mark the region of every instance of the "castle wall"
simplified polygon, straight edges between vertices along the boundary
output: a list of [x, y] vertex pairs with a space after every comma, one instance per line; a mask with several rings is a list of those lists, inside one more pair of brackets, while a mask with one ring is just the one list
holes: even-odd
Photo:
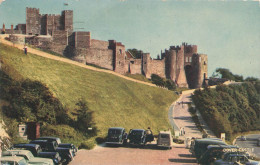
[[142, 56], [142, 63], [143, 69], [142, 67], [143, 71], [143, 75], [144, 74], [146, 78], [151, 78], [151, 72], [150, 71], [152, 70], [149, 69], [150, 65], [150, 60], [151, 62], [150, 55], [149, 53], [144, 53]]
[[114, 61], [114, 71], [121, 74], [125, 74], [125, 68], [124, 70], [125, 64], [125, 56], [126, 58], [125, 50], [125, 46], [123, 45], [119, 42], [120, 43], [116, 43], [115, 48], [113, 51], [114, 51], [114, 60], [112, 60], [112, 62]]
[[140, 59], [132, 59], [134, 60], [130, 60], [126, 61], [126, 66], [129, 67], [129, 73], [134, 74], [142, 74], [142, 60]]
[[150, 78], [152, 74], [155, 74], [163, 78], [166, 78], [165, 71], [165, 61], [164, 59], [162, 60], [150, 60], [150, 64], [148, 68], [150, 71], [150, 76], [149, 76]]
[[104, 41], [100, 40], [91, 39], [91, 48], [100, 49], [108, 49], [109, 45], [109, 42], [108, 41]]
[[76, 43], [72, 44], [77, 48], [90, 48], [91, 44], [90, 32], [74, 32], [74, 42]]
[[113, 70], [113, 50], [108, 49], [104, 49], [88, 48], [90, 49], [86, 49], [86, 53], [85, 57], [86, 63], [91, 64], [93, 64], [101, 67], [106, 68], [110, 70]]

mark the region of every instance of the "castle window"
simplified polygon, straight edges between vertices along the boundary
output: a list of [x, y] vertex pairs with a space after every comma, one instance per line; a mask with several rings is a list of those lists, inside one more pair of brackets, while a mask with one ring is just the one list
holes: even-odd
[[206, 65], [206, 61], [204, 61], [204, 65]]
[[189, 62], [192, 62], [192, 57], [189, 57]]
[[201, 57], [199, 57], [199, 62], [201, 62]]
[[122, 50], [120, 48], [119, 50], [119, 54], [122, 54]]
[[188, 58], [190, 57], [186, 57], [186, 62], [189, 62]]

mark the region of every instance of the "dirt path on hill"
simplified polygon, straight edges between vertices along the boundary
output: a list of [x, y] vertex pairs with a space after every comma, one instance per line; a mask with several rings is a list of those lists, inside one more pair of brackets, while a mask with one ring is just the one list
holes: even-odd
[[[86, 65], [82, 63], [65, 58], [52, 55], [48, 53], [32, 48], [29, 47], [28, 49], [28, 53], [34, 54], [40, 56], [51, 59], [58, 61], [60, 61], [71, 64], [76, 65], [83, 68], [89, 69], [95, 71], [107, 73], [112, 74], [119, 77], [129, 80], [134, 82], [143, 84], [155, 87], [158, 87], [154, 84], [153, 84], [145, 82], [128, 77], [120, 74], [113, 71], [101, 69], [94, 67]], [[24, 46], [25, 45], [18, 44], [14, 44], [11, 42], [4, 39], [6, 37], [8, 37], [8, 35], [0, 35], [0, 43], [18, 48], [18, 49], [23, 50]]]

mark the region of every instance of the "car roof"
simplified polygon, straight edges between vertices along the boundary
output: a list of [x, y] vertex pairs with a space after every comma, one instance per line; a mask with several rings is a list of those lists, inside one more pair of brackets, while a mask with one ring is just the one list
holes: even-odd
[[132, 131], [146, 131], [143, 129], [132, 129]]
[[33, 144], [24, 143], [20, 144], [14, 144], [13, 146], [14, 148], [20, 146], [21, 147], [25, 146], [32, 147], [38, 147], [36, 146], [40, 147], [41, 146], [37, 144]]
[[120, 130], [125, 129], [121, 127], [112, 127], [110, 128], [109, 127], [109, 131], [111, 129], [115, 129]]
[[238, 148], [238, 146], [231, 145], [217, 144], [215, 145], [208, 145], [207, 147], [208, 149], [213, 148]]
[[12, 153], [17, 154], [21, 154], [25, 155], [28, 154], [29, 151], [31, 154], [31, 151], [27, 150], [9, 150], [7, 151], [3, 151], [2, 154], [6, 153], [11, 154]]
[[73, 144], [69, 143], [62, 143], [58, 144], [58, 146], [73, 146]]
[[57, 152], [42, 152], [38, 153], [38, 155], [55, 155], [59, 153]]
[[169, 131], [159, 131], [160, 134], [171, 134], [171, 132]]
[[3, 156], [5, 157], [0, 157], [0, 161], [3, 161], [1, 160], [6, 161], [19, 161], [25, 159], [23, 157], [17, 156]]
[[42, 137], [36, 139], [61, 139], [57, 137], [46, 136]]

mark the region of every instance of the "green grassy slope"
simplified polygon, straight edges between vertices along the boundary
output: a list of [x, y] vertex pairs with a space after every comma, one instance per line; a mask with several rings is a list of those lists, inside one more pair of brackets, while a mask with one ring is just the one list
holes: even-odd
[[105, 136], [108, 127], [117, 126], [125, 127], [128, 130], [132, 128], [147, 128], [149, 125], [155, 133], [162, 129], [166, 129], [170, 128], [167, 117], [167, 112], [170, 105], [177, 97], [173, 92], [158, 88], [132, 82], [110, 74], [93, 71], [62, 62], [56, 61], [30, 54], [29, 53], [26, 57], [21, 50], [0, 44], [0, 58], [2, 67], [13, 79], [26, 79], [37, 80], [47, 85], [57, 98], [61, 101], [63, 105], [69, 108], [69, 112], [73, 117], [72, 113], [76, 106], [75, 105], [81, 98], [87, 101], [89, 107], [94, 113], [94, 119], [97, 125], [99, 131], [99, 136]]

